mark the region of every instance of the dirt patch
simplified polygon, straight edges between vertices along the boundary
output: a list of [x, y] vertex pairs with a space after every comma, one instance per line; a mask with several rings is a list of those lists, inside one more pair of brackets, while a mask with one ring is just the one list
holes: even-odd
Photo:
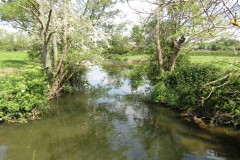
[[13, 73], [17, 71], [17, 69], [15, 68], [7, 68], [0, 70], [0, 76], [8, 75]]

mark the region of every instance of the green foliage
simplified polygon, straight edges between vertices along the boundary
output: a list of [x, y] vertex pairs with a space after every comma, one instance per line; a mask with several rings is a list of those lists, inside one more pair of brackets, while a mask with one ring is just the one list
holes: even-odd
[[33, 41], [32, 40], [30, 47], [29, 45], [29, 49], [27, 53], [28, 53], [28, 57], [33, 61], [37, 61], [41, 60], [41, 54], [42, 48], [39, 41], [37, 40]]
[[[197, 106], [195, 99], [200, 95], [201, 95], [201, 90], [198, 89], [202, 87], [203, 83], [204, 84], [211, 80], [212, 75], [216, 74], [217, 69], [211, 66], [207, 66], [201, 65], [195, 64], [197, 65], [190, 65], [182, 67], [180, 67], [173, 72], [171, 73], [167, 72], [162, 74], [158, 77], [158, 81], [159, 81], [156, 85], [154, 90], [153, 91], [152, 98], [156, 101], [163, 102], [163, 100], [169, 104], [170, 104], [177, 107], [183, 107], [188, 108], [193, 106]], [[164, 91], [159, 92], [163, 86], [165, 86], [165, 87]]]
[[17, 20], [24, 19], [25, 19], [26, 11], [18, 5], [21, 4], [26, 4], [26, 0], [11, 0], [13, 1], [9, 1], [3, 2], [3, 3], [0, 7], [0, 15], [1, 19], [8, 21], [14, 19], [19, 19]]
[[18, 73], [3, 77], [0, 83], [0, 121], [5, 121], [14, 122], [18, 121], [20, 122], [24, 122], [32, 116], [32, 110], [35, 109], [37, 110], [39, 117], [48, 107], [48, 101], [47, 96], [48, 98], [49, 87], [47, 83], [45, 74], [39, 64], [32, 64], [20, 69], [22, 70]]
[[132, 29], [130, 40], [131, 40], [133, 44], [133, 48], [131, 50], [132, 53], [141, 54], [141, 53], [145, 53], [147, 48], [145, 44], [146, 42], [146, 40], [143, 34], [143, 28], [139, 27], [141, 26], [135, 25], [134, 25]]
[[[158, 78], [158, 82], [155, 86], [151, 94], [151, 99], [156, 102], [165, 103], [174, 108], [197, 115], [211, 119], [213, 123], [238, 126], [240, 123], [240, 98], [239, 100], [240, 92], [240, 81], [239, 77], [235, 76], [228, 79], [230, 82], [225, 85], [221, 85], [225, 83], [224, 81], [219, 81], [217, 84], [213, 85], [206, 86], [207, 83], [214, 81], [219, 77], [223, 75], [222, 71], [215, 67], [210, 65], [195, 64], [179, 67], [172, 72], [166, 72], [161, 74]], [[220, 86], [222, 87], [215, 87]]]
[[128, 75], [131, 81], [131, 86], [134, 88], [136, 88], [144, 83], [144, 77], [146, 77], [146, 67], [144, 66], [136, 66]]
[[107, 52], [111, 54], [125, 54], [129, 52], [131, 47], [129, 43], [129, 38], [127, 36], [123, 36], [118, 33], [113, 35], [112, 36], [109, 42], [110, 47], [108, 48]]
[[85, 63], [89, 63], [91, 60], [91, 62], [98, 61], [97, 56], [92, 54], [82, 54], [76, 51], [75, 52], [71, 52], [67, 58], [68, 63], [65, 65], [67, 71], [68, 71], [64, 80], [63, 83], [64, 92], [73, 92], [77, 90], [78, 91], [85, 83], [86, 85], [86, 74], [88, 70], [87, 69], [88, 66], [85, 66]]
[[[150, 80], [153, 85], [154, 85], [159, 82], [158, 76], [160, 75], [159, 66], [156, 60], [155, 56], [150, 56], [143, 65], [136, 66], [128, 75], [131, 81], [131, 85], [135, 88], [144, 83], [146, 79]], [[190, 61], [188, 56], [184, 54], [181, 54], [177, 60], [176, 65], [178, 67], [190, 66]]]
[[0, 30], [0, 50], [11, 51], [24, 51], [28, 49], [29, 43], [29, 37], [21, 33], [15, 32], [17, 33], [12, 33], [5, 31], [7, 30], [1, 29]]

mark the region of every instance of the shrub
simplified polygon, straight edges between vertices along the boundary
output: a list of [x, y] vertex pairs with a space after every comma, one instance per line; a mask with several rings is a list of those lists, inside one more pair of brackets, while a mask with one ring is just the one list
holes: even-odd
[[[151, 94], [151, 99], [156, 102], [165, 103], [172, 107], [197, 115], [204, 117], [211, 118], [213, 123], [231, 125], [237, 126], [240, 125], [240, 81], [239, 77], [232, 77], [226, 80], [229, 82], [225, 84], [225, 81], [219, 81], [218, 84], [210, 85], [204, 85], [210, 82], [214, 81], [223, 75], [222, 71], [215, 67], [208, 65], [193, 64], [195, 65], [184, 66], [177, 68], [175, 71], [162, 73], [158, 78], [158, 82], [155, 86]], [[212, 91], [213, 87], [215, 89]]]
[[7, 76], [1, 79], [0, 86], [0, 121], [15, 122], [26, 122], [26, 120], [32, 116], [32, 112], [33, 110], [37, 111], [39, 116], [48, 108], [48, 97], [49, 87], [47, 83], [45, 75], [39, 64], [32, 64], [20, 69], [22, 70], [18, 73]]
[[[212, 80], [212, 75], [216, 74], [217, 69], [211, 66], [204, 66], [197, 64], [199, 65], [190, 65], [178, 68], [173, 72], [172, 73], [168, 72], [161, 74], [158, 78], [159, 82], [155, 85], [155, 89], [153, 91], [152, 98], [156, 101], [162, 101], [161, 99], [164, 99], [167, 103], [172, 105], [172, 106], [188, 108], [196, 105], [196, 100], [198, 96], [202, 94], [200, 89], [202, 85]], [[164, 91], [165, 97], [158, 95], [160, 88], [158, 87], [162, 88], [162, 86], [166, 86], [165, 87]], [[158, 97], [163, 97], [160, 99], [158, 99]]]

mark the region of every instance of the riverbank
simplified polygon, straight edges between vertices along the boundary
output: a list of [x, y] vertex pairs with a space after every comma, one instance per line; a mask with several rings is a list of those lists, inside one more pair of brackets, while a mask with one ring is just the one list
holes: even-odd
[[[235, 127], [240, 127], [240, 101], [238, 98], [240, 95], [239, 64], [240, 57], [225, 57], [221, 56], [217, 57], [213, 56], [191, 56], [189, 61], [183, 62], [180, 66], [176, 66], [176, 69], [172, 72], [167, 72], [160, 74], [156, 63], [151, 63], [151, 60], [145, 56], [141, 55], [134, 58], [139, 60], [131, 64], [137, 67], [129, 74], [134, 86], [137, 86], [143, 84], [144, 77], [148, 77], [151, 81], [154, 88], [151, 94], [150, 99], [155, 102], [167, 104], [171, 108], [177, 109], [183, 113], [187, 113], [192, 116], [192, 119], [202, 123], [206, 122], [211, 125], [225, 125]], [[122, 63], [126, 63], [135, 57], [132, 55], [126, 55], [120, 60]]]

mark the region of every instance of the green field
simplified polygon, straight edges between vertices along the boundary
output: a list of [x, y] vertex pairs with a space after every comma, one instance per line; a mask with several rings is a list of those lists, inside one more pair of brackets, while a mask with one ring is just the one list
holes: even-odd
[[0, 51], [0, 70], [7, 68], [17, 68], [17, 69], [22, 67], [28, 63], [29, 61], [28, 57], [26, 52], [10, 52]]
[[[193, 63], [212, 63], [218, 65], [223, 65], [223, 67], [225, 67], [231, 63], [236, 62], [236, 61], [240, 62], [240, 56], [212, 56], [208, 55], [210, 56], [190, 56], [190, 61]], [[150, 55], [142, 54], [125, 54], [123, 55], [112, 55], [111, 59], [116, 59], [124, 61], [146, 61], [149, 56]]]
[[191, 56], [222, 56], [233, 57], [238, 56], [240, 55], [239, 51], [234, 52], [230, 50], [231, 51], [212, 51], [204, 50], [194, 51], [194, 50], [189, 52], [185, 51], [181, 51], [184, 53], [187, 53]]
[[234, 56], [236, 57], [228, 56], [190, 56], [190, 61], [193, 63], [199, 63], [212, 64], [223, 69], [224, 70], [228, 69], [232, 63], [237, 62], [238, 62], [238, 65], [240, 61], [240, 57]]
[[19, 69], [20, 68], [28, 64], [29, 60], [26, 52], [10, 52], [0, 51], [0, 77], [4, 76], [5, 75], [13, 73]]
[[236, 57], [224, 56], [190, 56], [191, 63], [192, 62], [206, 63], [215, 62], [221, 62], [219, 61], [225, 62], [232, 63], [236, 61], [240, 61], [240, 57], [234, 56]]

